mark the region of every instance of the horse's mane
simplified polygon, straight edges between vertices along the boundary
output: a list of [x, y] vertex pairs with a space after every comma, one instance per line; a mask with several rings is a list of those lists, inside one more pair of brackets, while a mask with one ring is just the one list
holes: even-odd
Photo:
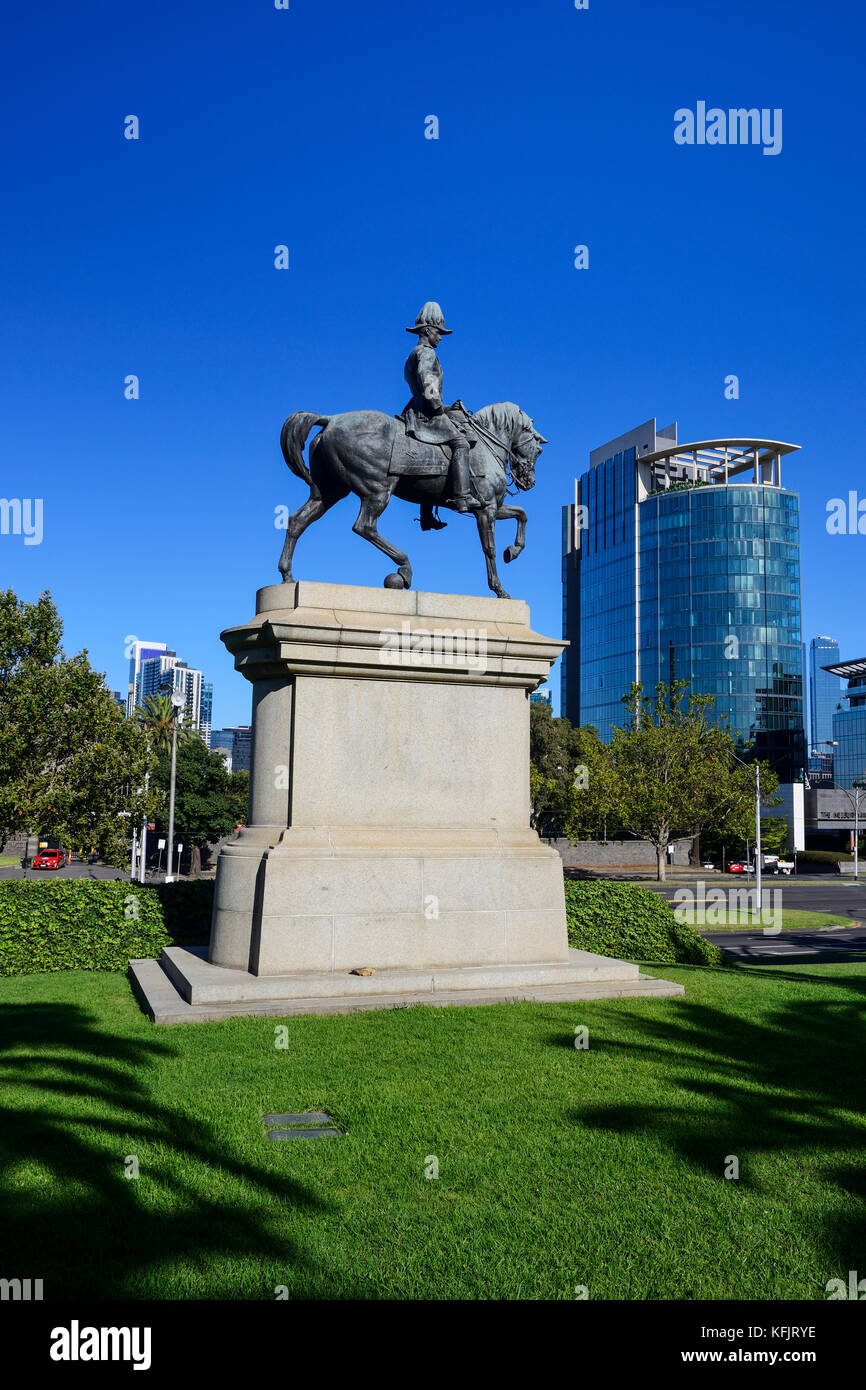
[[516, 424], [527, 428], [530, 424], [529, 418], [521, 408], [512, 402], [497, 402], [486, 406], [474, 413], [482, 426], [499, 435], [513, 436]]

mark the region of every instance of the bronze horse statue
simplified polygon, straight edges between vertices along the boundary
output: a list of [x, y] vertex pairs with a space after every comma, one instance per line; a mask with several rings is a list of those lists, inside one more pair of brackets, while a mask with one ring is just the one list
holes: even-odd
[[[389, 588], [411, 588], [412, 570], [408, 556], [378, 533], [377, 522], [393, 495], [428, 509], [440, 505], [454, 510], [449, 485], [449, 459], [440, 445], [424, 443], [407, 435], [403, 419], [370, 409], [323, 416], [300, 410], [287, 417], [281, 432], [281, 450], [290, 469], [310, 487], [310, 497], [286, 522], [286, 536], [278, 567], [285, 582], [292, 582], [292, 561], [295, 545], [306, 528], [352, 491], [360, 498], [360, 510], [352, 529], [388, 555], [397, 564], [397, 571], [386, 576], [384, 583]], [[505, 502], [510, 480], [522, 491], [535, 486], [534, 466], [546, 440], [536, 431], [529, 416], [511, 401], [492, 404], [471, 415], [460, 402], [450, 409], [464, 412], [465, 428], [472, 445], [470, 461], [473, 492], [478, 505], [474, 513], [486, 561], [489, 588], [500, 598], [509, 597], [500, 584], [496, 566], [495, 523], [499, 520], [517, 521], [515, 541], [503, 553], [508, 564], [525, 548], [526, 511]], [[322, 427], [309, 446], [309, 468], [302, 453], [311, 431]]]

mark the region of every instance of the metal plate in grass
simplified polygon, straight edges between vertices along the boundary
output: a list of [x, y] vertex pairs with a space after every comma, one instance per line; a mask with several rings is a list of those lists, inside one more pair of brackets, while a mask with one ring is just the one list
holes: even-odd
[[332, 1137], [344, 1137], [344, 1131], [333, 1125], [333, 1117], [325, 1111], [311, 1112], [269, 1113], [262, 1116], [266, 1127], [277, 1126], [268, 1129], [267, 1138], [275, 1141]]

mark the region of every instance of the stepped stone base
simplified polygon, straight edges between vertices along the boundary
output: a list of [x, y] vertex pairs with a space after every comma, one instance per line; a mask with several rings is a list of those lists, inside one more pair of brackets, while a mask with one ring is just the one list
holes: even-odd
[[210, 964], [203, 949], [173, 947], [164, 949], [159, 959], [130, 961], [130, 979], [144, 1009], [155, 1023], [170, 1024], [249, 1016], [281, 1017], [302, 1014], [322, 1014], [405, 1007], [412, 1005], [480, 1005], [513, 1000], [560, 1001], [643, 996], [666, 997], [684, 994], [682, 985], [642, 975], [635, 965], [583, 951], [568, 950], [567, 961], [417, 970], [378, 969], [371, 977], [339, 972], [310, 972], [265, 977]]

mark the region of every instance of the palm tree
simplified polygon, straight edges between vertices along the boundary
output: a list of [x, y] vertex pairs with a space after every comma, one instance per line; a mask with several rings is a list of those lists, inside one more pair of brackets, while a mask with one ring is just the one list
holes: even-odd
[[[136, 718], [148, 737], [151, 747], [158, 753], [170, 753], [172, 739], [172, 728], [175, 717], [175, 709], [168, 694], [149, 694], [136, 712]], [[198, 730], [188, 723], [186, 711], [177, 714], [177, 729], [179, 742], [198, 734]]]

